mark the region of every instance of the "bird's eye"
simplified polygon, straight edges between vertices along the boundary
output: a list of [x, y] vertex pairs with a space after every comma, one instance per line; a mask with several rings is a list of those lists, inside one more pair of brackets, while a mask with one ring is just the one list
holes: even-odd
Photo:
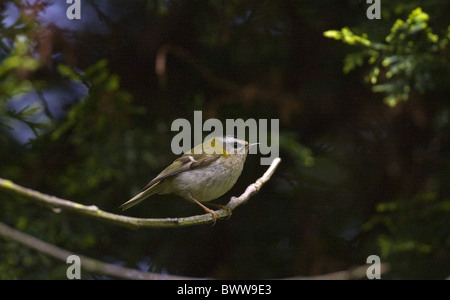
[[233, 146], [236, 150], [238, 147], [238, 143], [236, 142], [234, 142]]

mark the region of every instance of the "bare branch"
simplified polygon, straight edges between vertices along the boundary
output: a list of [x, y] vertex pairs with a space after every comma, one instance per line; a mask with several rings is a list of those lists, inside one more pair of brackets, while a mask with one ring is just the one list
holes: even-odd
[[[98, 260], [81, 255], [76, 254], [48, 243], [22, 232], [12, 228], [1, 222], [0, 223], [0, 236], [6, 239], [10, 239], [57, 259], [66, 262], [68, 257], [75, 254], [80, 258], [82, 268], [90, 272], [124, 279], [141, 280], [191, 280], [208, 279], [204, 278], [189, 277], [155, 273], [142, 271], [135, 269], [127, 268], [102, 262]], [[286, 280], [350, 280], [365, 279], [368, 266], [364, 265], [346, 270], [317, 276], [301, 276], [282, 278]], [[381, 270], [381, 274], [385, 274], [391, 269], [389, 264], [384, 263], [380, 265]]]
[[[101, 261], [84, 256], [78, 255], [80, 259], [82, 268], [88, 271], [99, 274], [111, 276], [124, 279], [145, 280], [195, 280], [202, 279], [204, 278], [187, 277], [161, 274], [142, 271], [135, 269], [127, 268], [102, 262]], [[0, 236], [6, 239], [10, 239], [20, 243], [26, 246], [65, 262], [69, 256], [74, 255], [74, 253], [48, 243], [34, 237], [12, 228], [1, 222], [0, 223]]]
[[[362, 265], [345, 270], [326, 274], [314, 276], [298, 276], [286, 278], [283, 279], [292, 280], [354, 280], [367, 279], [367, 270], [370, 265]], [[381, 263], [380, 266], [380, 275], [388, 273], [390, 269], [390, 265], [387, 263]]]
[[[162, 227], [173, 227], [190, 226], [204, 224], [208, 224], [214, 221], [211, 214], [207, 214], [178, 218], [138, 218], [115, 214], [104, 211], [93, 205], [88, 206], [67, 200], [41, 193], [37, 191], [17, 185], [10, 181], [0, 178], [0, 191], [4, 191], [14, 196], [20, 196], [38, 203], [44, 204], [50, 207], [53, 212], [57, 213], [63, 210], [71, 211], [77, 213], [90, 216], [105, 221], [111, 222], [118, 225], [130, 228], [137, 229], [143, 227], [149, 227], [153, 228]], [[281, 161], [281, 158], [276, 158], [263, 176], [254, 183], [247, 187], [246, 191], [239, 197], [232, 197], [226, 206], [233, 210], [242, 204], [246, 203], [250, 197], [259, 191], [263, 185], [269, 180]], [[216, 219], [223, 219], [229, 216], [226, 209], [221, 209], [217, 211], [219, 215]]]

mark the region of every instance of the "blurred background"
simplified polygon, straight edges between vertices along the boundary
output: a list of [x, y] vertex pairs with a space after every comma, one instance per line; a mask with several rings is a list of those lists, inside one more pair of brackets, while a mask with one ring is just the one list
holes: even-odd
[[[280, 166], [267, 184], [248, 203], [235, 210], [229, 220], [219, 220], [214, 227], [206, 225], [182, 228], [130, 230], [65, 211], [59, 214], [24, 199], [0, 192], [0, 221], [63, 249], [117, 265], [165, 274], [224, 279], [255, 279], [321, 275], [365, 264], [368, 255], [377, 255], [392, 267], [383, 279], [440, 279], [450, 276], [450, 105], [449, 0], [381, 0], [380, 20], [366, 17], [370, 6], [365, 0], [197, 1], [144, 0], [126, 1], [81, 0], [80, 19], [69, 19], [66, 13], [72, 11], [66, 1], [38, 0], [5, 0], [0, 2], [0, 177], [41, 192], [120, 214], [118, 206], [135, 194], [176, 158], [170, 147], [172, 138], [171, 123], [179, 117], [193, 122], [194, 110], [203, 111], [203, 119], [280, 119]], [[65, 279], [68, 265], [9, 240], [0, 239], [0, 279]], [[137, 217], [181, 217], [204, 213], [200, 208], [175, 196], [155, 196], [124, 214]], [[215, 202], [224, 204], [261, 176], [268, 166], [260, 166], [260, 155], [249, 155], [241, 178], [229, 193]], [[82, 278], [103, 278], [107, 277], [82, 271]]]

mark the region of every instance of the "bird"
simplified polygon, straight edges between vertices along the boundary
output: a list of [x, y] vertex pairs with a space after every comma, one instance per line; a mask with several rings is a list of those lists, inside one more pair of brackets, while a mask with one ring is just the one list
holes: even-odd
[[[214, 137], [196, 146], [178, 158], [153, 179], [135, 196], [120, 206], [123, 211], [128, 209], [136, 205], [142, 201], [155, 194], [174, 194], [197, 204], [207, 213], [211, 214], [214, 226], [219, 213], [202, 204], [216, 199], [228, 192], [235, 184], [240, 176], [248, 153], [249, 147], [258, 143], [249, 145], [247, 141], [236, 138], [233, 136], [220, 136]], [[227, 210], [229, 217], [232, 211], [226, 206], [214, 204]]]

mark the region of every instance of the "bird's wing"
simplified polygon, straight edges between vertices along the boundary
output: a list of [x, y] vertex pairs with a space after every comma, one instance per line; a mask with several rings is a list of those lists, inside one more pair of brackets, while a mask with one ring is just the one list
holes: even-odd
[[155, 184], [168, 177], [170, 177], [185, 171], [195, 169], [206, 166], [218, 159], [220, 155], [191, 154], [184, 154], [184, 155], [175, 160], [174, 162], [165, 169], [155, 178], [148, 183], [142, 190], [143, 191], [148, 189], [155, 185]]

